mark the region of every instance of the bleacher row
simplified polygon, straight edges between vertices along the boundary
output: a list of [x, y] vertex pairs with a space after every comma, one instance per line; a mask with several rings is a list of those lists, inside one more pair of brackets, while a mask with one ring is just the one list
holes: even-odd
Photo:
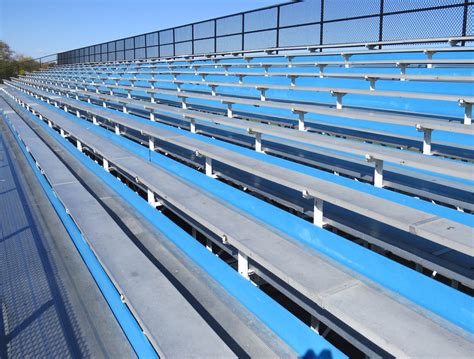
[[[159, 356], [182, 356], [195, 353], [205, 356], [246, 355], [318, 355], [327, 350], [334, 356], [361, 353], [371, 356], [468, 356], [474, 348], [472, 212], [474, 208], [473, 187], [472, 77], [474, 48], [467, 47], [420, 47], [399, 49], [304, 52], [224, 55], [213, 57], [174, 58], [125, 62], [64, 65], [14, 78], [1, 89], [3, 116], [24, 144], [79, 227]], [[62, 187], [62, 171], [51, 157], [72, 156], [157, 227], [174, 254], [175, 262], [162, 252], [158, 258], [144, 255], [107, 213], [78, 189]], [[173, 267], [195, 268], [193, 280], [177, 279], [208, 313], [206, 318], [175, 285], [170, 285], [163, 273]], [[83, 214], [90, 205], [92, 214], [104, 217], [102, 233], [95, 232], [97, 222]], [[55, 145], [54, 155], [40, 149], [44, 141]], [[159, 291], [173, 304], [169, 307], [155, 297]], [[281, 294], [265, 296], [267, 286]], [[186, 346], [179, 345], [178, 337], [186, 337]]]

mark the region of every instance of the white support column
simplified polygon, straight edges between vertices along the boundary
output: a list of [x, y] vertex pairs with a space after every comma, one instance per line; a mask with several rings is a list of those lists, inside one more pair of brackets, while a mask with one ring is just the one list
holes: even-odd
[[155, 115], [152, 109], [150, 112], [150, 120], [153, 122], [157, 121], [155, 119]]
[[315, 316], [311, 315], [311, 321], [310, 325], [311, 329], [312, 329], [317, 333], [319, 333], [320, 327], [320, 322]]
[[210, 177], [214, 177], [213, 173], [212, 164], [212, 158], [211, 158], [207, 156], [205, 158], [205, 174]]
[[375, 91], [375, 87], [376, 81], [378, 79], [371, 77], [367, 77], [366, 75], [366, 80], [368, 80], [370, 84], [369, 87], [370, 91]]
[[296, 87], [296, 76], [291, 76], [291, 75], [289, 76], [290, 80], [290, 86], [294, 87], [295, 85]]
[[262, 146], [261, 134], [262, 135], [260, 132], [256, 132], [255, 135], [255, 151], [258, 152], [263, 153]]
[[103, 102], [103, 107], [106, 108], [107, 108], [106, 102], [104, 100]]
[[341, 53], [341, 55], [344, 59], [345, 63], [344, 67], [346, 68], [350, 68], [350, 64], [346, 62], [348, 62], [350, 60], [351, 54], [347, 54]]
[[240, 251], [238, 253], [238, 271], [244, 278], [249, 279], [249, 272], [248, 257]]
[[417, 131], [422, 132], [423, 132], [423, 154], [427, 155], [431, 155], [432, 154], [431, 149], [432, 133], [432, 129], [423, 128], [422, 126], [418, 125], [416, 127]]
[[150, 102], [152, 103], [156, 103], [155, 98], [153, 93], [150, 93]]
[[82, 152], [82, 144], [78, 139], [76, 142], [76, 146], [78, 150]]
[[209, 85], [211, 89], [211, 94], [212, 96], [216, 96], [217, 95], [216, 92], [216, 86], [214, 85]]
[[208, 249], [211, 253], [213, 250], [213, 242], [208, 238], [206, 238], [206, 249]]
[[227, 117], [232, 118], [233, 118], [233, 116], [232, 103], [227, 103]]
[[[427, 51], [425, 50], [424, 52], [427, 57], [427, 60], [432, 60], [434, 52], [432, 51]], [[427, 64], [427, 68], [433, 68], [433, 64], [431, 62]]]
[[108, 172], [110, 172], [109, 163], [109, 161], [107, 159], [103, 158], [103, 168]]
[[[89, 96], [87, 99], [88, 104], [89, 103], [91, 103], [91, 99]], [[105, 105], [105, 101], [104, 104]], [[106, 106], [104, 106], [104, 107], [105, 107]]]
[[406, 70], [407, 64], [401, 63], [397, 63], [397, 65], [400, 69], [400, 73], [401, 75], [405, 75], [406, 74]]
[[123, 108], [122, 109], [123, 113], [128, 113], [128, 112], [127, 108], [125, 104], [123, 104]]
[[313, 224], [317, 226], [318, 227], [323, 228], [325, 224], [324, 221], [323, 212], [323, 208], [324, 202], [322, 199], [314, 197], [315, 196], [310, 195], [308, 190], [304, 190], [302, 193], [303, 198], [308, 199], [312, 199], [314, 200], [313, 207]]
[[53, 125], [51, 121], [49, 119], [48, 121], [48, 125], [51, 129], [53, 126]]
[[120, 126], [117, 124], [115, 124], [115, 133], [116, 135], [120, 135]]
[[154, 151], [155, 149], [155, 141], [153, 137], [149, 137], [149, 141], [148, 142], [149, 146], [148, 146], [150, 151]]
[[192, 133], [196, 133], [196, 127], [195, 118], [191, 118], [190, 121], [190, 132]]
[[260, 92], [260, 100], [262, 101], [266, 101], [266, 95], [265, 97], [266, 89], [264, 88], [259, 88]]
[[79, 110], [76, 110], [76, 117], [80, 118], [81, 117], [80, 112]]
[[298, 130], [301, 131], [305, 131], [305, 121], [304, 116], [305, 118], [305, 112], [295, 111], [295, 113], [297, 113], [299, 117], [298, 118]]
[[186, 98], [184, 97], [182, 97], [181, 100], [182, 109], [187, 109], [187, 105]]
[[63, 108], [65, 112], [68, 112], [68, 108], [65, 104]]
[[383, 186], [383, 160], [377, 159], [373, 162], [375, 162], [374, 173], [374, 186], [377, 187], [382, 188]]
[[342, 98], [345, 94], [346, 93], [342, 93], [331, 91], [331, 95], [336, 97], [336, 109], [342, 109]]
[[127, 98], [131, 99], [131, 92], [129, 89], [127, 92]]
[[154, 192], [147, 188], [147, 201], [151, 206], [156, 207], [156, 202]]
[[66, 137], [66, 133], [65, 133], [64, 129], [60, 128], [60, 134], [64, 139]]
[[313, 224], [321, 228], [323, 228], [324, 225], [323, 212], [324, 201], [318, 198], [314, 198], [313, 220]]
[[98, 123], [96, 115], [92, 115], [92, 121], [94, 125], [98, 125]]
[[466, 102], [466, 101], [462, 99], [458, 102], [460, 106], [465, 108], [464, 120], [464, 124], [467, 125], [471, 125], [472, 123], [472, 103]]
[[366, 155], [366, 161], [369, 162], [374, 162], [374, 186], [379, 188], [383, 188], [383, 160], [377, 159], [370, 155]]

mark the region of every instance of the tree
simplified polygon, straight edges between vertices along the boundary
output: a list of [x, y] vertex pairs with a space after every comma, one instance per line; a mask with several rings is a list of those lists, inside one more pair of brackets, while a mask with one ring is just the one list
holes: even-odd
[[37, 70], [41, 68], [41, 64], [30, 57], [27, 57], [20, 54], [15, 54], [11, 49], [9, 45], [3, 41], [0, 40], [0, 80], [6, 79], [20, 75], [26, 74], [24, 72], [29, 72]]

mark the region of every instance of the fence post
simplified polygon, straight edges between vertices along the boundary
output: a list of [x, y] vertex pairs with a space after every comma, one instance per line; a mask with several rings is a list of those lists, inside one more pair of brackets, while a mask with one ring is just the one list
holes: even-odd
[[[280, 23], [280, 7], [278, 4], [277, 8], [277, 12], [276, 27], [276, 42], [275, 47], [278, 48], [279, 48], [279, 43]], [[277, 52], [278, 54], [278, 51]]]
[[[323, 34], [324, 16], [324, 0], [321, 0], [321, 6], [320, 23], [320, 45], [322, 46], [324, 43]], [[320, 48], [320, 52], [324, 51], [322, 50], [324, 49]]]
[[[467, 30], [467, 24], [468, 6], [468, 1], [470, 0], [465, 0], [464, 3], [463, 19], [462, 28], [462, 33], [461, 31], [462, 36], [466, 36]], [[461, 45], [464, 46], [465, 46], [465, 41], [462, 41]]]
[[244, 37], [245, 33], [245, 14], [243, 13], [240, 15], [242, 16], [241, 25], [242, 30], [241, 35], [241, 50], [244, 51], [245, 47], [245, 41]]
[[[383, 26], [384, 8], [384, 0], [380, 0], [380, 8], [379, 27], [379, 34], [378, 41], [381, 42], [383, 41]], [[379, 45], [379, 49], [381, 49], [383, 45]]]
[[214, 53], [218, 52], [217, 51], [217, 21], [218, 20], [214, 19]]

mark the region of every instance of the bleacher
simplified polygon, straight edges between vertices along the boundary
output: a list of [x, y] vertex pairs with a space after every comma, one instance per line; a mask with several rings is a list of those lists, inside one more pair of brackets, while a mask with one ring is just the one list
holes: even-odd
[[[412, 48], [398, 43], [349, 44], [221, 53], [140, 60], [61, 65], [6, 81], [0, 92], [2, 116], [44, 178], [46, 187], [58, 197], [133, 316], [151, 345], [143, 344], [143, 355], [190, 356], [350, 356], [468, 357], [474, 350], [473, 271], [473, 144], [472, 117], [474, 69], [472, 38], [432, 40], [445, 46], [433, 47], [429, 40], [411, 41]], [[155, 241], [143, 242], [126, 228], [133, 227], [132, 213], [157, 232]], [[120, 214], [104, 207], [105, 191], [125, 206]], [[184, 346], [177, 338], [187, 338]], [[465, 40], [467, 46], [454, 46]]]

